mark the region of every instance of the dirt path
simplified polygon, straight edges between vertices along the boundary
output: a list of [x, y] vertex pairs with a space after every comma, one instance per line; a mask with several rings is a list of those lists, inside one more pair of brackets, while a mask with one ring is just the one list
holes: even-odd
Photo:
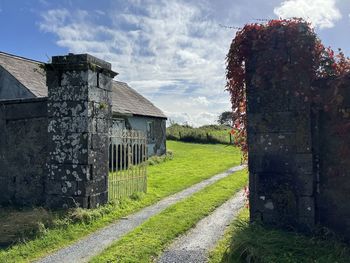
[[210, 215], [198, 222], [195, 228], [191, 229], [187, 234], [176, 239], [174, 243], [167, 249], [159, 259], [157, 263], [203, 263], [207, 262], [208, 253], [215, 245], [222, 236], [226, 228], [236, 216], [244, 204], [244, 195], [242, 190], [218, 208]]
[[79, 241], [48, 256], [36, 262], [45, 263], [63, 263], [61, 262], [70, 263], [86, 262], [94, 256], [100, 253], [114, 242], [144, 222], [152, 216], [159, 213], [168, 207], [184, 199], [221, 179], [226, 177], [234, 172], [244, 169], [246, 166], [236, 166], [222, 173], [216, 175], [175, 194], [165, 198], [157, 203], [143, 209], [136, 213], [131, 215], [124, 219], [110, 225], [93, 233]]

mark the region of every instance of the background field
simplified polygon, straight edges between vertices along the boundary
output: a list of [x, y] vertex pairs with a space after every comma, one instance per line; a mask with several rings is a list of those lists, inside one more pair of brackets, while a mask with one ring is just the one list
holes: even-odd
[[207, 143], [211, 144], [215, 143], [228, 144], [232, 143], [233, 137], [230, 141], [230, 136], [231, 127], [224, 125], [207, 125], [196, 128], [192, 127], [188, 125], [173, 124], [167, 128], [167, 139], [172, 140], [188, 142]]

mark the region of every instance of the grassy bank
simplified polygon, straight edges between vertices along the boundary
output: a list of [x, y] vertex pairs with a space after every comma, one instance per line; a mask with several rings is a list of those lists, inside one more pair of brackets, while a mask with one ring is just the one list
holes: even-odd
[[189, 142], [204, 143], [214, 143], [230, 144], [230, 134], [231, 128], [227, 126], [223, 125], [207, 125], [200, 127], [196, 128], [186, 125], [174, 124], [167, 128], [167, 139], [179, 141]]
[[0, 214], [0, 231], [7, 234], [9, 238], [25, 240], [25, 242], [13, 245], [6, 249], [0, 249], [0, 262], [26, 262], [40, 257], [67, 245], [108, 224], [120, 218], [158, 201], [166, 196], [172, 194], [210, 177], [232, 166], [239, 164], [241, 155], [238, 149], [221, 145], [208, 145], [184, 143], [168, 141], [168, 149], [173, 152], [173, 159], [148, 167], [148, 194], [135, 194], [130, 198], [126, 198], [93, 210], [73, 209], [66, 212], [55, 213], [42, 209], [27, 209], [23, 210], [1, 209]]
[[137, 263], [144, 262], [151, 262], [160, 255], [163, 250], [169, 245], [174, 238], [184, 233], [191, 228], [201, 219], [209, 214], [227, 200], [247, 183], [247, 171], [241, 171], [229, 176], [212, 185], [207, 187], [199, 192], [188, 198], [168, 208], [159, 214], [154, 216], [133, 231], [128, 234], [107, 249], [101, 254], [93, 259], [92, 262], [133, 262]]
[[350, 262], [350, 252], [349, 248], [334, 237], [321, 235], [306, 236], [302, 234], [294, 232], [287, 232], [263, 226], [259, 224], [249, 224], [249, 218], [248, 209], [244, 209], [241, 213], [238, 220], [232, 223], [222, 239], [210, 255], [210, 263], [239, 263], [248, 262], [271, 263], [277, 262], [296, 263], [307, 263], [311, 262], [318, 263], [346, 263]]

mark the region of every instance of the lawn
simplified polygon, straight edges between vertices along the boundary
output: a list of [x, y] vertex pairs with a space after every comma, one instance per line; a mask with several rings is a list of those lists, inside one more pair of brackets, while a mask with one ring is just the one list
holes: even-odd
[[159, 196], [169, 195], [169, 193], [174, 193], [187, 187], [210, 177], [218, 172], [226, 170], [232, 166], [240, 164], [241, 158], [240, 151], [232, 146], [227, 146], [220, 144], [197, 144], [169, 141], [168, 141], [167, 145], [168, 149], [174, 153], [174, 160], [155, 166], [148, 166], [148, 173], [149, 177], [148, 182], [148, 194]]
[[[73, 209], [63, 213], [55, 213], [40, 209], [26, 209], [22, 210], [4, 209], [0, 212], [0, 233], [6, 233], [10, 236], [19, 238], [27, 241], [13, 245], [8, 248], [0, 250], [0, 262], [26, 262], [40, 257], [67, 245], [108, 224], [124, 216], [156, 202], [165, 197], [188, 187], [240, 163], [241, 155], [239, 150], [231, 146], [216, 144], [211, 145], [186, 143], [170, 141], [166, 145], [173, 153], [173, 160], [169, 160], [159, 164], [148, 167], [148, 194], [135, 194], [130, 198], [126, 198], [93, 210]], [[15, 217], [13, 224], [11, 219]]]
[[115, 243], [99, 255], [94, 258], [91, 262], [128, 262], [130, 263], [153, 262], [170, 243], [173, 239], [182, 234], [194, 226], [200, 220], [215, 210], [219, 206], [231, 197], [234, 193], [238, 191], [247, 184], [247, 172], [244, 170], [235, 173], [221, 180], [214, 184], [207, 187], [184, 200], [176, 204], [171, 206], [159, 214], [152, 217], [144, 223]]
[[249, 224], [249, 214], [248, 209], [244, 209], [240, 214], [238, 219], [231, 224], [224, 236], [210, 254], [210, 263], [241, 263], [248, 262], [271, 263], [279, 262], [292, 263], [307, 263], [311, 262], [318, 263], [346, 263], [350, 262], [350, 252], [349, 247], [339, 241], [335, 236], [322, 234], [319, 233], [308, 236], [295, 232], [287, 232], [263, 226], [257, 223]]

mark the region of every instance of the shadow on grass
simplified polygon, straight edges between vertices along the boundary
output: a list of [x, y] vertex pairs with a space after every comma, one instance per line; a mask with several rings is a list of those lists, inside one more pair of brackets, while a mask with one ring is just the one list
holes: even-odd
[[319, 231], [309, 236], [292, 231], [284, 231], [261, 225], [260, 223], [253, 223], [249, 224], [248, 219], [239, 219], [234, 226], [234, 231], [230, 246], [223, 255], [221, 262], [230, 263], [246, 262], [257, 263], [273, 263], [277, 262], [294, 263], [308, 263], [312, 262], [323, 263], [350, 263], [350, 251], [349, 247], [333, 234], [331, 232]]

